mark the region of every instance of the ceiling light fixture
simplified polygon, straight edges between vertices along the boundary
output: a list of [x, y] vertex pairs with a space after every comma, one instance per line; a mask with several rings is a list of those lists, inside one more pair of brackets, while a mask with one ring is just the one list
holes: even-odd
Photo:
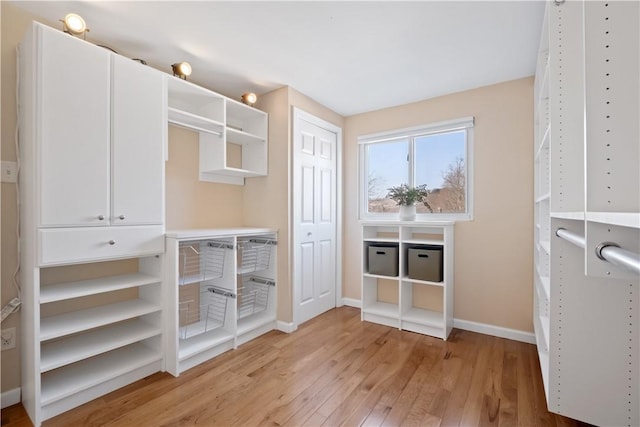
[[63, 31], [72, 35], [77, 36], [82, 35], [86, 37], [85, 33], [89, 31], [84, 20], [80, 15], [73, 13], [68, 13], [61, 22], [63, 22]]
[[191, 75], [192, 71], [192, 69], [191, 65], [187, 62], [180, 62], [178, 63], [172, 64], [173, 75], [181, 78], [185, 80], [187, 76]]
[[244, 104], [246, 104], [250, 106], [253, 106], [257, 101], [257, 95], [254, 93], [249, 92], [242, 95], [241, 100]]

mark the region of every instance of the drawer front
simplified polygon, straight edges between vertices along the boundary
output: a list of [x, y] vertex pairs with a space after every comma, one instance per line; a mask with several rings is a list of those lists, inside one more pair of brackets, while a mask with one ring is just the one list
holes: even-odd
[[164, 252], [164, 230], [162, 226], [141, 226], [139, 227], [111, 227], [89, 228], [42, 229], [39, 231], [40, 247], [39, 261], [40, 266], [79, 263], [157, 254]]

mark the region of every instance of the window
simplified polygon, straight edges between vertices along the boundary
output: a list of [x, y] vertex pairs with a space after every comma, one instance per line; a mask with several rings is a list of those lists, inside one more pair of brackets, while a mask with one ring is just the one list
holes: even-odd
[[471, 186], [472, 182], [471, 165], [473, 117], [374, 135], [359, 137], [360, 151], [361, 193], [361, 218], [396, 219], [399, 208], [395, 202], [387, 197], [390, 187], [407, 184], [411, 187], [426, 185], [428, 194], [424, 202], [416, 205], [419, 220], [442, 220], [471, 219], [472, 213]]

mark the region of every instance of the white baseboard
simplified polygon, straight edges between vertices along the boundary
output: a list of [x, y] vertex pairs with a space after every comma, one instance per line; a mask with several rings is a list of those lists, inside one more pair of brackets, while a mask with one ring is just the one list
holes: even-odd
[[493, 325], [458, 319], [454, 319], [452, 327], [460, 329], [494, 336], [532, 344], [536, 344], [535, 335], [532, 333]]
[[282, 332], [288, 333], [292, 333], [293, 332], [297, 329], [296, 324], [295, 326], [293, 322], [287, 322], [277, 320], [276, 329]]
[[21, 399], [21, 390], [19, 387], [14, 389], [8, 390], [1, 393], [0, 397], [1, 409], [4, 409], [15, 404], [20, 403]]
[[359, 299], [347, 298], [343, 297], [342, 300], [343, 305], [349, 306], [351, 307], [360, 308], [362, 307], [361, 300]]

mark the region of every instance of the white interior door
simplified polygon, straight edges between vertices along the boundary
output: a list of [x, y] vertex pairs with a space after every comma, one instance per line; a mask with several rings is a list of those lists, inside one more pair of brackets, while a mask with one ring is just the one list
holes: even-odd
[[338, 209], [338, 151], [340, 129], [297, 109], [294, 112], [294, 161], [293, 208], [294, 272], [293, 276], [294, 296], [294, 318], [296, 324], [302, 323], [336, 306], [339, 282], [337, 249]]

